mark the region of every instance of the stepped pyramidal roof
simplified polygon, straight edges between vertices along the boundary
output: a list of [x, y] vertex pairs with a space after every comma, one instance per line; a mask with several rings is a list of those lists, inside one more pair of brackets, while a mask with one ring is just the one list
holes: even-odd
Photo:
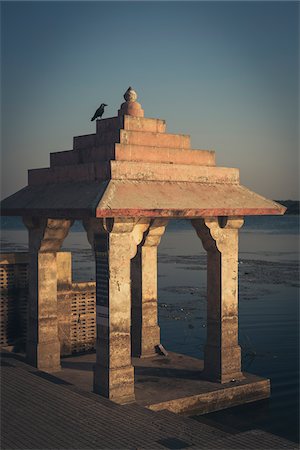
[[166, 132], [166, 124], [164, 120], [144, 117], [144, 112], [137, 100], [136, 92], [130, 88], [124, 97], [125, 101], [121, 106], [116, 117], [96, 120], [96, 133], [73, 138], [73, 150], [50, 153], [50, 168], [28, 170], [28, 185], [1, 202], [2, 215], [41, 216], [53, 218], [114, 217], [166, 217], [189, 218], [215, 216], [233, 216], [283, 214], [286, 208], [275, 202], [267, 199], [239, 184], [239, 169], [216, 167], [215, 151], [190, 149], [190, 136], [182, 134], [170, 134]]

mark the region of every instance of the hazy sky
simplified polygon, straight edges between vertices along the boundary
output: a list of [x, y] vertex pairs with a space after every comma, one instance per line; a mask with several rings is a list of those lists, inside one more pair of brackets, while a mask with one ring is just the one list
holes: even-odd
[[27, 168], [49, 167], [49, 152], [72, 149], [72, 136], [95, 132], [95, 123], [89, 120], [101, 101], [109, 104], [104, 117], [115, 116], [129, 85], [135, 87], [146, 116], [166, 119], [169, 132], [190, 134], [193, 148], [216, 149], [218, 165], [241, 168], [241, 182], [261, 194], [274, 199], [299, 199], [298, 170], [298, 69], [299, 5], [295, 2], [138, 2], [2, 2], [2, 198], [27, 185]]

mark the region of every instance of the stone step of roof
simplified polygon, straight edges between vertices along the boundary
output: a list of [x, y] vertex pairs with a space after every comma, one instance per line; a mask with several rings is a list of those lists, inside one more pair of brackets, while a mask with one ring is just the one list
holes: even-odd
[[54, 152], [50, 153], [50, 165], [51, 167], [58, 166], [73, 165], [78, 164], [80, 163], [79, 158], [79, 151], [77, 150], [66, 150], [68, 151], [64, 151]]
[[96, 125], [97, 135], [100, 135], [104, 132], [109, 131], [113, 131], [119, 129], [124, 129], [128, 131], [144, 131], [149, 132], [164, 133], [166, 130], [166, 123], [164, 120], [153, 118], [137, 117], [126, 115], [125, 116], [115, 117], [105, 119], [97, 120]]
[[115, 149], [115, 159], [119, 160], [153, 162], [176, 164], [182, 164], [200, 166], [215, 166], [215, 152], [208, 150], [195, 150], [163, 147], [126, 144], [116, 144]]
[[94, 147], [107, 144], [112, 144], [116, 143], [160, 147], [190, 149], [190, 136], [182, 134], [171, 134], [147, 131], [130, 131], [122, 129], [110, 130], [102, 133], [79, 136], [74, 137], [73, 142], [73, 149], [76, 150], [82, 148]]
[[62, 166], [55, 166], [50, 168], [34, 169], [28, 171], [28, 182], [29, 186], [36, 185], [54, 183], [63, 183], [71, 181], [102, 181], [111, 179], [122, 180], [163, 181], [185, 181], [207, 183], [232, 183], [237, 184], [239, 181], [239, 170], [231, 168], [186, 165], [180, 164], [151, 163], [131, 161], [114, 161], [100, 162], [95, 162]]
[[132, 131], [120, 130], [120, 143], [125, 144], [130, 144], [148, 146], [162, 147], [173, 148], [190, 149], [190, 136], [182, 134], [174, 134], [160, 133], [148, 132]]
[[175, 164], [183, 164], [201, 166], [215, 166], [215, 152], [208, 150], [193, 150], [173, 148], [144, 146], [128, 144], [108, 144], [106, 145], [69, 151], [55, 152], [50, 154], [50, 167], [93, 162], [97, 161], [120, 160], [133, 161], [156, 162]]
[[111, 161], [111, 179], [124, 180], [158, 181], [185, 181], [205, 183], [233, 183], [237, 184], [239, 181], [239, 170], [234, 168], [198, 166], [178, 164], [151, 163], [127, 161]]

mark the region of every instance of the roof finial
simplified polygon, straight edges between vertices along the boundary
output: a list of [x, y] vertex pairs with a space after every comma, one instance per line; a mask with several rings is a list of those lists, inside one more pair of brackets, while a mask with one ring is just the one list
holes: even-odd
[[125, 101], [130, 102], [135, 102], [137, 99], [137, 94], [135, 90], [131, 87], [129, 87], [125, 93], [124, 96]]
[[136, 101], [138, 96], [137, 95], [136, 91], [130, 86], [129, 87], [125, 93], [124, 96], [125, 101], [121, 106], [118, 112], [119, 117], [120, 116], [125, 115], [129, 115], [139, 117], [144, 117], [144, 112], [140, 104]]

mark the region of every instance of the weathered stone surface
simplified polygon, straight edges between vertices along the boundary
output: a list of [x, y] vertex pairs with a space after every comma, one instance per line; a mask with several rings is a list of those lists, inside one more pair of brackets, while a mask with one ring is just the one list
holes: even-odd
[[165, 120], [157, 119], [153, 118], [137, 117], [125, 115], [123, 120], [123, 128], [128, 131], [147, 131], [159, 133], [164, 133], [166, 130], [166, 124]]
[[126, 161], [111, 161], [111, 179], [126, 180], [157, 181], [168, 181], [208, 183], [227, 183], [238, 184], [239, 178], [239, 170], [231, 168], [215, 167], [196, 166], [180, 164], [173, 165], [173, 164], [154, 163]]
[[116, 144], [115, 147], [115, 159], [118, 160], [134, 161], [159, 162], [173, 164], [182, 164], [204, 166], [215, 166], [215, 152], [207, 150], [190, 150], [186, 149], [183, 151], [182, 149], [163, 147], [158, 147], [146, 145]]
[[241, 352], [238, 342], [238, 229], [243, 225], [243, 218], [232, 218], [221, 220], [210, 218], [191, 221], [207, 253], [207, 339], [205, 348], [204, 369], [205, 375], [208, 379], [225, 383], [243, 378], [241, 371]]
[[[42, 370], [50, 372], [58, 370], [60, 366], [60, 345], [58, 331], [57, 283], [57, 257], [56, 253], [60, 248], [65, 237], [72, 223], [70, 220], [56, 220], [52, 219], [44, 220], [37, 218], [25, 218], [24, 222], [28, 229], [29, 233], [29, 292], [27, 336], [26, 353], [28, 361], [32, 365]], [[62, 278], [66, 283], [68, 279], [66, 268]], [[61, 268], [63, 264], [63, 257], [59, 257], [59, 267]]]
[[57, 284], [59, 289], [70, 289], [70, 288], [72, 284], [72, 254], [69, 252], [57, 252], [56, 254], [57, 268]]
[[72, 165], [80, 163], [79, 158], [79, 152], [74, 150], [69, 150], [67, 151], [63, 151], [50, 153], [50, 167], [57, 166]]
[[98, 120], [96, 122], [96, 129], [97, 135], [107, 131], [112, 131], [116, 129], [124, 129], [130, 131], [147, 131], [159, 133], [162, 133], [166, 131], [166, 123], [164, 120], [156, 119], [141, 117], [136, 117], [128, 115], [124, 115], [122, 116], [116, 117]]
[[151, 132], [144, 132], [132, 131], [120, 130], [120, 144], [146, 145], [150, 146], [163, 147], [189, 149], [190, 147], [190, 136], [181, 134], [167, 134]]
[[157, 249], [167, 224], [167, 220], [157, 219], [151, 222], [148, 230], [146, 231], [143, 239], [138, 247], [136, 256], [132, 259], [131, 270], [131, 275], [132, 283], [131, 287], [132, 299], [132, 352], [133, 356], [144, 357], [152, 356], [155, 352], [155, 348], [160, 342], [160, 329], [158, 325], [157, 300]]
[[286, 210], [282, 206], [270, 200], [265, 199], [244, 187], [237, 184], [227, 183], [216, 183], [176, 182], [121, 180], [111, 180], [104, 194], [96, 207], [96, 217], [124, 216], [131, 217], [135, 216], [142, 217], [185, 217], [236, 216], [270, 214], [281, 214]]
[[136, 377], [136, 401], [141, 405], [157, 411], [166, 409], [175, 413], [186, 413], [194, 410], [199, 414], [203, 414], [263, 399], [270, 397], [270, 380], [246, 373], [243, 378], [234, 382], [221, 383], [205, 379], [203, 371], [203, 361], [189, 356], [169, 352], [168, 357], [156, 355], [145, 360], [140, 358], [133, 358]]
[[97, 357], [94, 372], [94, 391], [119, 403], [127, 402], [134, 400], [134, 372], [131, 362], [131, 331], [130, 327], [131, 317], [131, 298], [130, 261], [136, 251], [136, 243], [131, 234], [133, 230], [136, 220], [131, 219], [106, 221], [94, 220], [85, 222], [89, 240], [95, 251], [96, 265], [96, 296], [97, 340], [96, 345]]
[[77, 165], [54, 166], [50, 168], [40, 169], [35, 169], [28, 171], [28, 184], [31, 185], [62, 183], [74, 181], [92, 182], [97, 180], [102, 181], [111, 179], [126, 180], [157, 181], [168, 181], [208, 183], [231, 183], [238, 184], [239, 180], [239, 170], [231, 168], [198, 166], [182, 164], [177, 164], [153, 163], [142, 161], [100, 161], [98, 162], [84, 163]]
[[70, 289], [66, 291], [60, 291], [60, 294], [57, 299], [57, 305], [58, 327], [58, 336], [60, 344], [60, 355], [68, 355], [72, 354], [71, 328], [72, 323], [72, 297], [73, 293]]
[[50, 154], [50, 164], [52, 168], [58, 166], [72, 166], [77, 164], [94, 163], [92, 162], [115, 160], [122, 161], [138, 161], [174, 164], [180, 164], [200, 166], [215, 166], [215, 152], [208, 150], [185, 150], [174, 148], [136, 145], [115, 143], [117, 144], [107, 144], [100, 146], [53, 153]]

